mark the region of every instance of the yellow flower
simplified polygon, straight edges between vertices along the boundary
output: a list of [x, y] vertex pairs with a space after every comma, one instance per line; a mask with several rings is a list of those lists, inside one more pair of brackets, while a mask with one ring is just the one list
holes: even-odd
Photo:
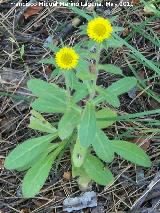
[[113, 30], [113, 29], [109, 20], [107, 19], [105, 19], [101, 17], [97, 17], [97, 18], [92, 19], [94, 20], [89, 21], [87, 28], [87, 33], [90, 39], [94, 40], [95, 41], [100, 43], [104, 41], [106, 39], [110, 37]]
[[77, 66], [78, 62], [79, 56], [75, 51], [73, 48], [65, 47], [63, 48], [62, 48], [57, 52], [55, 57], [56, 63], [57, 64], [59, 68], [68, 70], [71, 69], [75, 68]]

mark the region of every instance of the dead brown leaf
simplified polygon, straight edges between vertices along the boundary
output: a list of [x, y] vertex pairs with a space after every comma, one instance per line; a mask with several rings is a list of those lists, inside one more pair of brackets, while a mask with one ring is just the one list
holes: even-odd
[[123, 37], [125, 37], [129, 34], [130, 30], [127, 26], [123, 31], [122, 34]]
[[4, 169], [4, 159], [1, 159], [0, 157], [0, 171]]
[[48, 75], [49, 74], [53, 71], [53, 69], [51, 65], [48, 65], [45, 69], [45, 73]]
[[28, 7], [28, 8], [24, 14], [23, 14], [25, 18], [26, 19], [27, 19], [31, 16], [38, 14], [43, 8], [42, 6], [36, 5], [37, 6], [32, 6]]
[[95, 74], [96, 72], [96, 68], [95, 64], [91, 64], [89, 68], [91, 73]]
[[22, 208], [21, 213], [29, 213], [32, 212], [28, 209], [23, 209]]
[[140, 0], [132, 0], [131, 4], [132, 2], [132, 5], [138, 5], [140, 2]]

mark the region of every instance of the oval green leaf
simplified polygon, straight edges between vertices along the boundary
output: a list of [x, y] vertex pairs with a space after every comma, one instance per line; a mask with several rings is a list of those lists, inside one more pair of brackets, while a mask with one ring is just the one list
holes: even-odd
[[105, 185], [104, 186], [111, 184], [114, 180], [114, 178], [111, 172], [108, 168], [104, 168], [104, 166], [102, 162], [96, 157], [92, 155], [88, 155], [88, 156], [85, 161], [83, 165], [83, 169], [84, 168], [86, 173], [87, 173], [89, 177], [97, 183], [101, 185]]
[[[110, 126], [116, 121], [117, 113], [109, 108], [105, 108], [103, 109], [102, 109], [96, 112], [97, 126], [102, 129], [105, 128], [109, 127]], [[105, 119], [106, 120], [101, 120], [101, 119]], [[113, 119], [111, 120], [108, 119]]]
[[106, 92], [108, 92], [117, 96], [118, 96], [129, 91], [134, 87], [137, 85], [137, 81], [136, 78], [132, 77], [126, 77], [124, 78], [123, 78], [117, 81], [110, 86], [106, 89]]
[[71, 136], [72, 133], [75, 127], [76, 127], [80, 120], [80, 114], [76, 111], [71, 108], [69, 109], [68, 109], [62, 117], [58, 125], [58, 131], [59, 137], [63, 140]]
[[39, 155], [31, 162], [27, 165], [25, 165], [25, 166], [20, 168], [16, 168], [16, 171], [23, 171], [28, 170], [31, 166], [37, 162], [37, 160], [41, 159], [43, 156], [47, 156], [48, 154], [49, 153], [55, 149], [59, 146], [59, 143], [49, 143], [48, 146], [48, 148], [43, 151], [45, 152], [43, 152]]
[[112, 147], [111, 142], [108, 138], [103, 131], [99, 130], [96, 131], [96, 136], [94, 142], [95, 143], [92, 143], [94, 149], [98, 157], [104, 161], [110, 163], [108, 162], [112, 162], [114, 158], [114, 152]]
[[108, 38], [104, 44], [103, 43], [104, 50], [105, 48], [108, 52], [108, 48], [119, 48], [123, 46], [123, 43], [122, 42], [117, 40], [118, 39], [111, 38], [109, 40]]
[[38, 194], [40, 190], [45, 182], [48, 176], [53, 163], [56, 158], [65, 146], [66, 142], [61, 142], [58, 147], [46, 157], [47, 156], [42, 156], [42, 158], [33, 165], [27, 172], [24, 178], [22, 185], [22, 191], [23, 195], [25, 198], [29, 198], [33, 197], [37, 194]]
[[52, 133], [54, 133], [58, 130], [52, 126], [41, 114], [33, 110], [31, 111], [32, 113], [32, 115], [30, 119], [30, 123], [28, 127], [41, 132]]
[[46, 149], [47, 149], [50, 142], [57, 137], [57, 133], [55, 134], [48, 134], [50, 135], [43, 136], [36, 138], [26, 140], [26, 141], [19, 145], [6, 157], [5, 162], [5, 167], [8, 169], [15, 169], [19, 168], [24, 167], [34, 160], [39, 155]]
[[99, 70], [104, 70], [104, 71], [109, 73], [123, 75], [121, 68], [118, 67], [112, 64], [101, 64], [98, 66]]
[[[112, 106], [114, 107], [118, 107], [120, 106], [120, 102], [117, 96], [115, 96], [117, 95], [111, 92], [106, 89], [104, 89], [100, 87], [97, 86], [96, 89], [97, 92], [101, 95], [102, 99], [101, 98], [102, 102], [104, 100]], [[98, 97], [97, 97], [98, 99], [100, 98]]]
[[80, 123], [78, 131], [78, 135], [80, 142], [81, 145], [85, 147], [89, 147], [90, 144], [92, 144], [92, 141], [95, 140], [96, 128], [96, 123], [95, 110], [93, 104], [89, 102], [87, 102], [86, 107], [84, 110]]
[[33, 109], [43, 113], [64, 113], [64, 112], [66, 109], [67, 105], [66, 103], [64, 104], [60, 104], [57, 102], [53, 100], [47, 100], [39, 98], [35, 100], [31, 105]]
[[77, 87], [75, 92], [72, 97], [72, 101], [75, 103], [79, 102], [81, 100], [87, 96], [89, 92], [88, 91], [88, 90], [85, 86], [84, 84], [80, 84], [79, 87]]
[[130, 142], [118, 140], [112, 140], [111, 143], [112, 141], [113, 150], [119, 155], [125, 159], [131, 162], [144, 167], [149, 167], [151, 166], [151, 162], [148, 155], [145, 153], [143, 149], [137, 146], [137, 145]]
[[44, 157], [34, 164], [27, 172], [23, 180], [22, 187], [22, 191], [23, 195], [25, 198], [29, 198], [33, 197], [37, 194], [38, 194], [40, 190], [45, 182], [48, 176], [52, 166], [53, 160], [53, 156], [49, 155], [46, 157]]
[[67, 99], [67, 95], [66, 91], [59, 87], [55, 84], [46, 82], [42, 80], [36, 79], [32, 79], [27, 82], [28, 89], [29, 88], [32, 92], [32, 93], [44, 100], [51, 102], [51, 104], [60, 105], [65, 106], [66, 104]]
[[82, 71], [77, 72], [76, 74], [77, 78], [81, 79], [82, 81], [87, 80], [93, 80], [95, 77], [95, 75], [91, 73], [89, 72], [91, 71], [80, 70]]
[[45, 58], [41, 60], [40, 59], [40, 63], [47, 64], [51, 64], [56, 65], [55, 60], [53, 57], [48, 57], [50, 58]]
[[88, 149], [89, 148], [86, 148], [82, 146], [81, 145], [79, 141], [80, 140], [77, 140], [75, 145], [74, 146], [72, 153], [72, 160], [75, 168], [76, 167], [81, 167], [85, 159]]

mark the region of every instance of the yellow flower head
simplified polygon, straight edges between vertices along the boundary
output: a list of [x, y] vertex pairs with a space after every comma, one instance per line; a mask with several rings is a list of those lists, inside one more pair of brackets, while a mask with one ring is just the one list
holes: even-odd
[[92, 19], [94, 20], [89, 21], [87, 28], [87, 33], [90, 39], [94, 40], [95, 41], [100, 43], [104, 41], [106, 39], [110, 37], [113, 30], [113, 29], [109, 20], [107, 19], [105, 19], [101, 17], [97, 17], [97, 18]]
[[59, 68], [64, 69], [68, 69], [66, 70], [72, 69], [76, 67], [78, 63], [79, 56], [75, 51], [73, 48], [65, 47], [63, 48], [62, 48], [57, 52], [55, 57], [56, 63], [57, 64]]

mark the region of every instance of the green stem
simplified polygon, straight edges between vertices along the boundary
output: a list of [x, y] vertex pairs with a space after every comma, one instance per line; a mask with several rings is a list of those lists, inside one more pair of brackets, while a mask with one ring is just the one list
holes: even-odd
[[99, 66], [100, 57], [101, 49], [102, 45], [100, 44], [101, 45], [97, 45], [97, 49], [96, 52], [97, 50], [96, 56], [97, 54], [96, 58], [95, 71], [95, 79], [93, 81], [93, 89], [91, 95], [90, 93], [90, 98], [88, 99], [92, 100], [94, 97], [96, 92], [96, 88], [97, 80], [99, 71], [98, 64]]
[[71, 99], [70, 95], [71, 97], [70, 93], [70, 89], [69, 84], [68, 77], [67, 73], [64, 73], [65, 80], [67, 95], [68, 93], [68, 102], [70, 102], [70, 97]]

